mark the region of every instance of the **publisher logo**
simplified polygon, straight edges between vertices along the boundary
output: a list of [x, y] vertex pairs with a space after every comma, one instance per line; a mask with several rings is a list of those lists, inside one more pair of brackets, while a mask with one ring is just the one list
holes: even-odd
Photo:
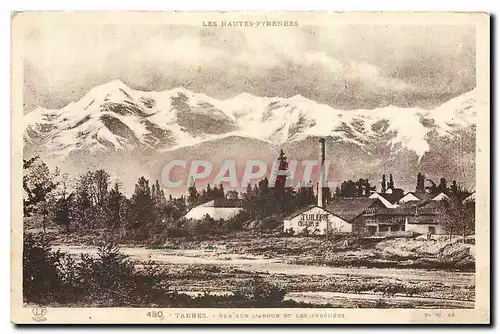
[[33, 320], [37, 322], [42, 322], [47, 320], [47, 318], [45, 317], [47, 313], [47, 308], [45, 307], [34, 307], [32, 310], [34, 317], [32, 317]]

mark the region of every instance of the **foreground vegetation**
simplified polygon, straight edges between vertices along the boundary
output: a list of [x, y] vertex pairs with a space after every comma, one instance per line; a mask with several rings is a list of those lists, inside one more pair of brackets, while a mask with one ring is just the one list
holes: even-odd
[[168, 271], [155, 263], [143, 263], [136, 265], [113, 244], [102, 244], [98, 249], [98, 256], [94, 258], [84, 254], [77, 260], [65, 253], [51, 251], [50, 245], [42, 239], [27, 235], [24, 240], [23, 265], [23, 284], [24, 302], [38, 304], [56, 306], [128, 307], [144, 307], [148, 306], [167, 307], [314, 307], [314, 305], [284, 301], [285, 289], [265, 282], [258, 276], [253, 276], [250, 284], [236, 288], [231, 295], [217, 296], [206, 292], [200, 296], [192, 297], [172, 289]]
[[[381, 307], [440, 307], [455, 305], [453, 301], [474, 301], [474, 282], [458, 280], [442, 281], [416, 276], [409, 278], [402, 276], [376, 276], [353, 273], [346, 275], [297, 274], [265, 273], [237, 266], [212, 264], [185, 264], [166, 261], [152, 262], [145, 257], [126, 257], [127, 249], [121, 250], [109, 243], [98, 245], [96, 254], [92, 252], [72, 253], [53, 251], [46, 241], [29, 235], [25, 238], [24, 267], [24, 299], [27, 304], [39, 304], [57, 307], [196, 307]], [[328, 299], [324, 302], [298, 302], [295, 295], [303, 293], [329, 293], [354, 294], [358, 297]], [[215, 261], [219, 253], [222, 259], [228, 255], [222, 251], [204, 253], [186, 253], [196, 257], [204, 255]], [[412, 298], [408, 300], [393, 300], [394, 296]], [[365, 293], [375, 297], [371, 299], [364, 298]], [[427, 301], [420, 298], [432, 298]]]

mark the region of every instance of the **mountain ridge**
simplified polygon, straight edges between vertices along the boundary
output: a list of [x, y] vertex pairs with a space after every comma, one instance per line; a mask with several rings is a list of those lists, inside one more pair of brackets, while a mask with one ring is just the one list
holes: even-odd
[[[299, 160], [301, 155], [314, 156], [318, 147], [312, 147], [309, 138], [328, 137], [328, 144], [337, 150], [330, 153], [340, 159], [354, 150], [366, 160], [358, 162], [378, 171], [384, 160], [402, 157], [401, 169], [409, 166], [408, 174], [426, 165], [444, 172], [444, 168], [430, 163], [428, 157], [432, 155], [435, 159], [453, 154], [442, 150], [461, 150], [456, 140], [465, 136], [468, 142], [475, 136], [475, 121], [477, 110], [475, 89], [452, 99], [433, 109], [388, 107], [372, 109], [339, 110], [298, 95], [286, 98], [274, 97], [258, 97], [245, 92], [224, 100], [212, 98], [202, 93], [194, 93], [182, 87], [156, 92], [150, 92], [131, 89], [119, 79], [93, 88], [79, 100], [72, 102], [60, 109], [47, 109], [39, 107], [24, 115], [25, 131], [25, 155], [39, 154], [45, 159], [63, 165], [76, 157], [93, 156], [98, 160], [115, 155], [122, 157], [118, 161], [132, 158], [141, 161], [147, 157], [148, 164], [152, 165], [189, 148], [190, 154], [197, 153], [196, 148], [207, 142], [220, 145], [223, 151], [228, 138], [236, 136], [245, 137], [264, 142], [274, 147], [290, 147]], [[463, 165], [454, 155], [453, 158], [439, 158], [448, 164]], [[474, 148], [468, 147], [467, 155], [474, 155]], [[360, 174], [364, 174], [363, 169], [355, 167]], [[256, 142], [250, 141], [247, 145], [254, 146]], [[455, 170], [466, 167], [449, 167]], [[294, 146], [302, 149], [294, 151]]]

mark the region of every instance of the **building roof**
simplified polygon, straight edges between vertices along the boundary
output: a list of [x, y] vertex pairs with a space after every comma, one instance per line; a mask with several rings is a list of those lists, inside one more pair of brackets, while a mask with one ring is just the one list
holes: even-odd
[[240, 199], [232, 199], [218, 198], [203, 203], [196, 206], [194, 207], [207, 207], [226, 208], [242, 208], [243, 206], [243, 201]]
[[411, 194], [418, 198], [420, 200], [426, 200], [431, 199], [435, 197], [436, 197], [436, 195], [428, 193], [414, 192], [409, 192], [405, 195]]
[[220, 198], [216, 198], [218, 199], [214, 199], [214, 203], [213, 206], [219, 208], [239, 208], [243, 207], [243, 201], [240, 199], [232, 199]]
[[350, 222], [366, 211], [370, 207], [377, 202], [381, 203], [380, 199], [373, 199], [365, 197], [353, 197], [351, 198], [344, 198], [334, 199], [325, 206], [326, 210], [335, 215], [348, 222]]
[[443, 206], [443, 201], [435, 201], [427, 199], [429, 200], [417, 201], [411, 201], [405, 202], [401, 204], [397, 207], [392, 209], [387, 210], [386, 214], [391, 215], [412, 215], [410, 216], [419, 215], [434, 215], [439, 214]]
[[400, 202], [405, 203], [403, 202], [418, 201], [420, 200], [414, 193], [410, 192], [407, 192], [400, 200]]
[[[356, 218], [364, 213], [370, 207], [374, 204], [378, 202], [381, 206], [385, 208], [385, 206], [380, 199], [376, 198], [360, 197], [351, 197], [349, 198], [342, 198], [334, 199], [323, 207], [321, 209], [325, 210], [331, 214], [340, 218], [347, 222], [352, 222]], [[318, 207], [317, 205], [309, 205], [297, 209], [283, 218], [287, 220], [292, 219], [305, 212], [313, 208]]]
[[378, 198], [383, 203], [386, 208], [392, 208], [396, 206], [393, 204], [383, 196], [380, 194], [375, 192], [367, 198], [374, 199]]
[[431, 199], [434, 201], [439, 201], [445, 199], [449, 199], [449, 195], [448, 197], [445, 193], [442, 192], [440, 193], [433, 198]]
[[305, 206], [304, 206], [297, 208], [291, 213], [285, 216], [284, 217], [283, 219], [287, 220], [292, 219], [297, 216], [313, 208], [318, 207], [317, 205], [313, 204]]
[[399, 200], [405, 196], [404, 191], [400, 188], [395, 188], [393, 189], [389, 189], [385, 192], [387, 193], [376, 192], [371, 195], [370, 198], [374, 198], [375, 194], [383, 198], [392, 204], [399, 202]]
[[474, 192], [471, 194], [463, 200], [464, 203], [473, 202], [475, 202], [475, 195], [476, 193]]

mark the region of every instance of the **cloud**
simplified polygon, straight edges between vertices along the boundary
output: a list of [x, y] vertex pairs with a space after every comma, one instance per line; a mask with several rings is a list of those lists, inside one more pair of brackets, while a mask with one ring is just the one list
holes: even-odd
[[115, 79], [121, 79], [132, 87], [148, 90], [162, 90], [181, 86], [219, 98], [227, 98], [243, 92], [267, 96], [292, 96], [297, 94], [343, 109], [384, 107], [389, 104], [430, 107], [473, 88], [475, 81], [475, 51], [474, 30], [469, 27], [417, 26], [378, 27], [370, 26], [341, 26], [327, 31], [315, 26], [299, 28], [243, 28], [219, 29], [188, 26], [116, 26], [88, 24], [84, 26], [56, 26], [45, 25], [27, 34], [25, 44], [25, 104], [27, 109], [40, 105], [57, 108], [84, 95], [86, 91], [96, 85]]

